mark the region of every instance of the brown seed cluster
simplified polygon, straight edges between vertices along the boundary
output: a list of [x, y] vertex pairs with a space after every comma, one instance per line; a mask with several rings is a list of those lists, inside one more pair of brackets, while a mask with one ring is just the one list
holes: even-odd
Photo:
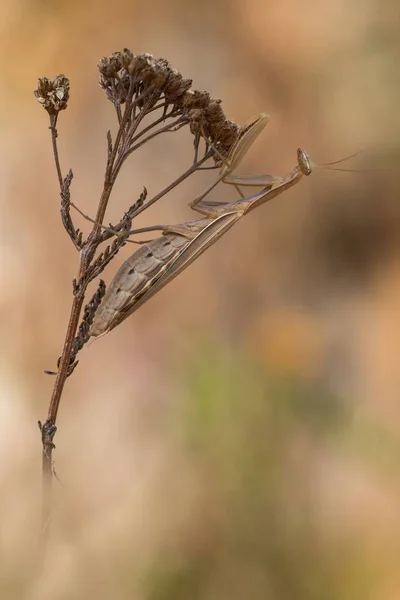
[[39, 78], [38, 83], [38, 87], [34, 90], [34, 94], [38, 101], [45, 109], [49, 114], [54, 115], [60, 111], [66, 109], [69, 97], [69, 90], [70, 84], [68, 78], [61, 74], [50, 80], [47, 77]]
[[99, 60], [98, 67], [100, 74], [100, 85], [105, 91], [108, 98], [116, 108], [123, 104], [129, 103], [148, 112], [158, 108], [162, 108], [166, 116], [174, 117], [181, 116], [186, 120], [195, 139], [202, 137], [218, 149], [218, 153], [224, 157], [228, 155], [230, 149], [241, 133], [239, 126], [226, 118], [222, 109], [220, 100], [213, 99], [207, 91], [191, 90], [192, 80], [186, 79], [164, 59], [156, 59], [149, 53], [134, 55], [128, 48]]

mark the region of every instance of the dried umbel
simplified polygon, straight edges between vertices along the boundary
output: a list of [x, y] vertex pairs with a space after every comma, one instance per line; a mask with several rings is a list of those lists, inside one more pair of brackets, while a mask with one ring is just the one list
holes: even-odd
[[240, 131], [239, 126], [225, 117], [220, 100], [213, 99], [207, 91], [191, 90], [192, 80], [186, 79], [164, 59], [156, 59], [149, 53], [134, 55], [128, 48], [100, 60], [98, 64], [100, 86], [105, 90], [107, 97], [114, 105], [118, 114], [122, 105], [128, 104], [129, 117], [126, 121], [131, 122], [137, 119], [140, 111], [147, 113], [158, 109], [162, 110], [163, 120], [180, 117], [173, 127], [177, 128], [189, 124], [191, 133], [195, 136], [195, 145], [201, 137], [219, 151], [213, 155], [219, 165], [222, 158], [228, 155], [232, 144], [236, 141]]
[[39, 78], [37, 87], [34, 91], [34, 94], [38, 101], [50, 115], [54, 115], [61, 111], [66, 109], [69, 98], [69, 88], [70, 86], [68, 78], [61, 74], [55, 77], [54, 79], [50, 80], [45, 77]]
[[183, 78], [178, 71], [172, 68], [165, 59], [156, 59], [150, 54], [133, 55], [127, 48], [122, 52], [116, 52], [107, 57], [101, 59], [98, 64], [100, 75], [99, 81], [100, 85], [106, 92], [108, 98], [115, 104], [122, 104], [134, 97], [142, 97], [142, 104], [146, 96], [149, 97], [152, 93], [152, 100], [154, 104], [163, 93], [167, 105], [176, 104], [179, 100], [191, 86], [192, 80]]

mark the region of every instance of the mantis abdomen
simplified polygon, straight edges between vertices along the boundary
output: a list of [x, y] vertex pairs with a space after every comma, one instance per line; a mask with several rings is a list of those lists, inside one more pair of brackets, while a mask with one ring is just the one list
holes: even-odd
[[91, 330], [91, 335], [96, 337], [112, 329], [121, 320], [121, 316], [129, 309], [129, 314], [135, 310], [134, 305], [145, 292], [160, 278], [177, 255], [188, 243], [188, 239], [180, 235], [169, 234], [155, 239], [144, 245], [125, 261], [117, 272], [108, 288], [95, 317]]

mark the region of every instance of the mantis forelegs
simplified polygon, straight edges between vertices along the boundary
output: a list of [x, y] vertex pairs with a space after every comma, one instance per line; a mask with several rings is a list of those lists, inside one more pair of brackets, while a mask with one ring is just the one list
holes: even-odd
[[223, 162], [218, 179], [208, 187], [198, 196], [190, 202], [189, 206], [195, 211], [207, 216], [211, 216], [207, 203], [200, 203], [206, 195], [220, 182], [230, 183], [235, 186], [241, 198], [245, 197], [242, 193], [237, 184], [228, 180], [230, 173], [235, 170], [252, 144], [259, 135], [266, 125], [269, 119], [269, 115], [262, 113], [251, 119], [242, 127], [238, 138], [232, 147], [228, 157], [223, 158], [209, 140], [209, 144], [213, 147], [216, 154], [220, 157]]

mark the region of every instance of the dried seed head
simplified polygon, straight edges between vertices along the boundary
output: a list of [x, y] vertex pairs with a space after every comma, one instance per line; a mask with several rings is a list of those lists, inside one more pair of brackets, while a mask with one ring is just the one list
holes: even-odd
[[187, 93], [191, 93], [190, 90], [192, 83], [192, 79], [184, 79], [180, 73], [175, 69], [171, 69], [169, 76], [164, 89], [165, 98], [167, 103], [178, 106], [183, 106], [184, 99]]
[[206, 91], [194, 90], [190, 90], [185, 96], [182, 105], [182, 109], [189, 111], [195, 108], [206, 109], [211, 100], [210, 94]]
[[107, 97], [116, 105], [124, 104], [130, 95], [130, 100], [134, 100], [135, 96], [140, 97], [145, 96], [147, 91], [153, 91], [155, 87], [163, 85], [167, 77], [164, 66], [161, 61], [157, 61], [149, 54], [134, 55], [129, 49], [125, 48], [122, 52], [116, 52], [107, 57], [102, 58], [98, 63], [98, 67], [100, 74], [99, 82], [101, 87], [105, 89]]
[[128, 72], [128, 73], [132, 74], [134, 67], [134, 55], [129, 49], [125, 48], [124, 49], [122, 53], [122, 61], [123, 65]]
[[97, 290], [96, 291], [89, 302], [85, 307], [83, 316], [77, 335], [74, 340], [68, 371], [68, 376], [70, 376], [78, 363], [76, 359], [77, 354], [83, 347], [90, 337], [90, 329], [96, 314], [98, 308], [106, 291], [106, 286], [104, 281], [100, 279]]
[[218, 140], [221, 146], [221, 147], [225, 148], [225, 153], [221, 152], [224, 154], [229, 154], [229, 151], [240, 135], [241, 127], [234, 122], [233, 121], [225, 120], [225, 122], [221, 124], [220, 128], [218, 132]]
[[222, 108], [220, 99], [215, 100], [211, 99], [207, 106], [205, 110], [205, 114], [208, 122], [210, 123], [215, 122], [215, 123], [220, 122], [225, 120], [225, 117]]
[[38, 87], [34, 90], [34, 94], [38, 101], [45, 109], [48, 113], [53, 115], [58, 113], [60, 111], [66, 109], [69, 98], [69, 90], [70, 84], [68, 78], [61, 74], [57, 75], [52, 81], [45, 77], [38, 79]]
[[134, 54], [126, 48], [119, 52], [115, 52], [108, 57], [102, 58], [98, 64], [100, 75], [99, 81], [100, 85], [105, 91], [108, 98], [117, 108], [129, 101], [130, 105], [145, 111], [151, 110], [160, 100], [165, 112], [169, 111], [169, 115], [174, 118], [181, 116], [189, 125], [191, 133], [198, 139], [202, 138], [218, 150], [214, 158], [218, 164], [221, 160], [221, 156], [228, 156], [233, 144], [237, 141], [241, 128], [225, 117], [220, 100], [211, 98], [208, 92], [191, 89], [192, 80], [186, 79], [163, 58], [157, 59], [148, 53]]
[[98, 68], [101, 74], [107, 79], [112, 78], [117, 76], [118, 72], [122, 69], [123, 65], [123, 57], [121, 52], [116, 52], [107, 57], [103, 57], [98, 63]]

